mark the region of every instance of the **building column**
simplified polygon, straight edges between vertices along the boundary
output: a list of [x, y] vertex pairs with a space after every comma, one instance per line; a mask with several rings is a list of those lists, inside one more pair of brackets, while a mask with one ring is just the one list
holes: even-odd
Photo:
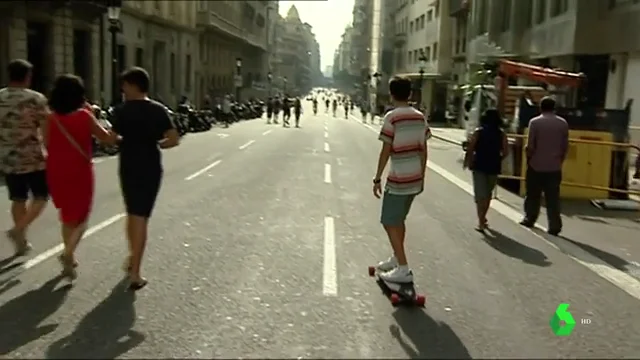
[[63, 7], [55, 11], [53, 18], [52, 26], [53, 44], [53, 52], [54, 74], [73, 73], [73, 24], [71, 16], [71, 10], [65, 7]]

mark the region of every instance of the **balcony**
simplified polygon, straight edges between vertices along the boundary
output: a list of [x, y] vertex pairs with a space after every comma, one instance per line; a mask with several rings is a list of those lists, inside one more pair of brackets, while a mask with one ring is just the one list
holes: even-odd
[[449, 0], [450, 12], [450, 16], [453, 17], [457, 17], [466, 16], [470, 10], [471, 6], [471, 1], [469, 0]]
[[396, 47], [400, 47], [407, 43], [407, 33], [405, 32], [399, 32], [394, 35], [394, 44]]
[[208, 30], [212, 30], [242, 41], [247, 44], [261, 49], [266, 51], [266, 36], [262, 37], [244, 29], [226, 19], [223, 18], [213, 11], [198, 11], [196, 18], [196, 26]]

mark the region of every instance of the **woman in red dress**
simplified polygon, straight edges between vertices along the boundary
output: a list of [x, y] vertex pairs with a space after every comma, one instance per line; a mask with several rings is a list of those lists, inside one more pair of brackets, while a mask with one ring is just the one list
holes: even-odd
[[94, 177], [92, 159], [92, 136], [103, 142], [116, 143], [116, 135], [108, 131], [98, 124], [92, 113], [85, 108], [85, 90], [81, 79], [73, 75], [63, 75], [56, 78], [49, 102], [49, 106], [52, 112], [48, 117], [44, 134], [48, 154], [46, 175], [52, 201], [58, 210], [62, 226], [61, 230], [64, 244], [64, 250], [59, 259], [63, 267], [63, 274], [73, 280], [77, 275], [75, 269], [77, 265], [74, 255], [75, 250], [86, 229], [87, 221], [91, 210], [94, 190]]

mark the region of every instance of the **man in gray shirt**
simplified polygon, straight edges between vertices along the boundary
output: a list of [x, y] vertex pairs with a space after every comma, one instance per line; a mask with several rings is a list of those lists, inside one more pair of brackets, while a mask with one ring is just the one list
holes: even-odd
[[556, 115], [555, 111], [556, 101], [549, 97], [545, 97], [540, 102], [541, 115], [532, 119], [529, 124], [529, 132], [526, 150], [528, 167], [526, 175], [526, 195], [524, 205], [525, 217], [519, 224], [528, 227], [533, 227], [539, 215], [540, 210], [542, 193], [544, 193], [548, 220], [548, 233], [556, 236], [562, 231], [562, 223], [560, 211], [560, 186], [562, 178], [562, 166], [567, 154], [569, 142], [569, 130], [566, 120]]

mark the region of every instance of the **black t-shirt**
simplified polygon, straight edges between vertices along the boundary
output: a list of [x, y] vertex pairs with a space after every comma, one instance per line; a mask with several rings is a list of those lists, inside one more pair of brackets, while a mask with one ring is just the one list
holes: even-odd
[[162, 170], [161, 154], [158, 142], [163, 139], [166, 131], [174, 128], [167, 107], [151, 99], [127, 101], [116, 108], [114, 112], [113, 130], [122, 137], [119, 156], [121, 169], [132, 170], [136, 173], [157, 170]]

